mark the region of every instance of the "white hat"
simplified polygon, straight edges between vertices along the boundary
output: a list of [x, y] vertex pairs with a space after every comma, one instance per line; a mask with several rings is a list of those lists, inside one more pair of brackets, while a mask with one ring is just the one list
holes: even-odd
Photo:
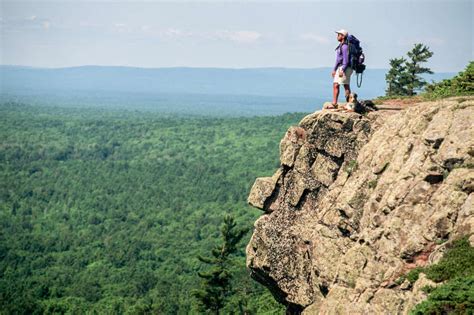
[[347, 36], [348, 32], [348, 31], [344, 29], [341, 29], [337, 31], [334, 31], [339, 34], [341, 34], [345, 36]]

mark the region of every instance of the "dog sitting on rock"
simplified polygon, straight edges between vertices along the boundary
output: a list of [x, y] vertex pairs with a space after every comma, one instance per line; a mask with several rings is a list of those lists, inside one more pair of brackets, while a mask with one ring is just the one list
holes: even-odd
[[357, 94], [355, 93], [350, 93], [348, 97], [348, 101], [343, 107], [344, 110], [350, 112], [356, 112], [358, 108], [360, 105], [357, 99]]
[[377, 110], [374, 103], [369, 100], [364, 100], [360, 102], [358, 100], [358, 95], [355, 93], [350, 93], [347, 98], [348, 102], [344, 104], [337, 104], [335, 105], [328, 102], [323, 105], [323, 109], [327, 109], [336, 111], [341, 112], [355, 112], [361, 114]]

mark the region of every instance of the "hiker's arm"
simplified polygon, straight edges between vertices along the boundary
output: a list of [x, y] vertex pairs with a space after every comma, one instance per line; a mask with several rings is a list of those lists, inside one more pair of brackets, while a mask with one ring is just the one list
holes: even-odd
[[338, 48], [340, 47], [336, 48], [336, 59], [335, 64], [333, 68], [333, 72], [335, 72], [341, 63], [342, 61], [341, 51]]
[[342, 71], [345, 71], [349, 64], [349, 50], [348, 45], [342, 45]]
[[333, 68], [333, 72], [335, 72], [336, 71], [338, 67], [340, 62], [339, 63], [339, 59], [337, 56], [335, 64]]

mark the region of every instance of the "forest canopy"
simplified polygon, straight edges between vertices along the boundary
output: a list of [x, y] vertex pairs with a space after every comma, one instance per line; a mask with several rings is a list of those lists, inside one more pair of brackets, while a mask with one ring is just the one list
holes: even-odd
[[[198, 309], [190, 291], [199, 287], [198, 272], [203, 271], [197, 256], [207, 255], [219, 240], [219, 230], [225, 214], [232, 214], [239, 227], [250, 229], [261, 212], [246, 205], [246, 198], [255, 177], [272, 174], [279, 165], [278, 143], [289, 126], [297, 123], [305, 114], [298, 113], [269, 117], [219, 118], [187, 117], [106, 109], [35, 106], [14, 102], [0, 104], [0, 133], [2, 140], [0, 148], [0, 225], [0, 308], [6, 313], [80, 313], [84, 312], [141, 314], [148, 313], [179, 314], [192, 313]], [[250, 313], [272, 312], [281, 309], [266, 290], [250, 279], [245, 268], [244, 248], [250, 236], [250, 230], [240, 244], [233, 273], [241, 295], [234, 298], [245, 304]]]

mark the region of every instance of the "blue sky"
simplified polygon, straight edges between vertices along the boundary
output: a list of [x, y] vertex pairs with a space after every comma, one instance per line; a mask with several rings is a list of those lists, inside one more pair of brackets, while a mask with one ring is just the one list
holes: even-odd
[[177, 66], [242, 68], [251, 67], [286, 67], [309, 68], [332, 66], [334, 59], [334, 49], [337, 44], [334, 31], [344, 27], [359, 38], [366, 53], [368, 68], [388, 68], [389, 59], [402, 56], [417, 42], [427, 44], [434, 53], [427, 66], [438, 72], [455, 72], [463, 70], [469, 61], [473, 59], [473, 1], [454, 0], [446, 1], [309, 1], [301, 2], [263, 1], [234, 1], [204, 2], [176, 1], [172, 2], [152, 1], [8, 1], [0, 0], [1, 54], [1, 64], [46, 67], [62, 67], [86, 65], [106, 65], [148, 67], [173, 67]]

